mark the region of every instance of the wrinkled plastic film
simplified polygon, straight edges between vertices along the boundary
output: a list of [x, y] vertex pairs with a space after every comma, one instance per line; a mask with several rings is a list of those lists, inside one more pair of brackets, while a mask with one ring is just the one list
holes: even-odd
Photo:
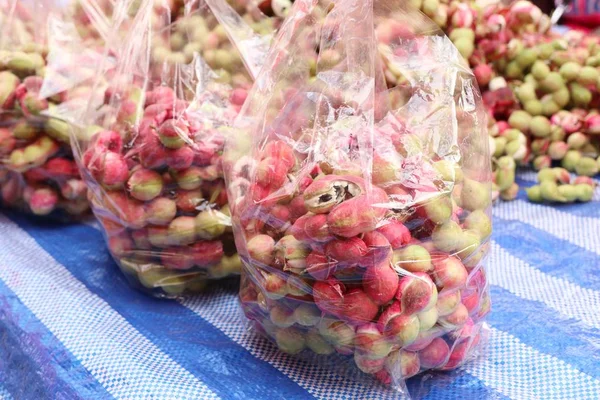
[[429, 370], [452, 370], [479, 354], [485, 317], [490, 305], [484, 266], [490, 235], [491, 178], [485, 114], [474, 78], [452, 43], [424, 16], [401, 2], [363, 1], [320, 2], [297, 1], [280, 30], [259, 76], [236, 122], [235, 140], [229, 141], [224, 160], [237, 247], [244, 263], [240, 296], [245, 313], [259, 331], [274, 341], [282, 351], [317, 359], [329, 367], [334, 353], [345, 373], [377, 379], [406, 393], [405, 380]]
[[[202, 290], [208, 280], [239, 274], [241, 263], [235, 249], [221, 162], [221, 156], [228, 130], [245, 99], [252, 81], [245, 69], [242, 58], [213, 11], [206, 3], [189, 1], [177, 9], [157, 8], [152, 1], [141, 1], [130, 20], [122, 24], [126, 29], [122, 45], [115, 50], [114, 61], [106, 62], [98, 80], [92, 82], [92, 94], [85, 103], [84, 122], [72, 133], [78, 140], [74, 144], [82, 174], [88, 185], [93, 210], [103, 227], [110, 252], [132, 284], [161, 297], [175, 297]], [[71, 109], [82, 110], [75, 104]]]

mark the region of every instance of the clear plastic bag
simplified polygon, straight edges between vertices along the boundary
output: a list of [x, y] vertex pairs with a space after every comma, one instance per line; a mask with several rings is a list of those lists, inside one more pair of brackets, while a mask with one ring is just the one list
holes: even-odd
[[479, 352], [484, 323], [490, 304], [484, 264], [488, 252], [490, 232], [491, 178], [485, 113], [474, 77], [457, 50], [431, 21], [402, 1], [356, 0], [322, 1], [296, 0], [272, 47], [265, 64], [235, 124], [235, 135], [227, 144], [224, 163], [236, 242], [243, 264], [240, 294], [243, 310], [255, 328], [275, 342], [283, 352], [305, 355], [353, 374], [360, 371], [405, 392], [404, 380], [427, 370], [453, 370]]
[[[121, 45], [114, 55], [107, 54], [97, 80], [93, 81], [87, 101], [70, 104], [65, 111], [80, 126], [74, 130], [75, 149], [82, 174], [88, 186], [93, 211], [103, 227], [110, 252], [133, 285], [160, 297], [175, 297], [202, 290], [208, 279], [216, 279], [239, 274], [241, 263], [235, 249], [221, 163], [221, 157], [227, 133], [245, 98], [252, 81], [244, 66], [244, 61], [226, 34], [236, 35], [236, 29], [225, 30], [206, 3], [195, 1], [186, 2], [181, 14], [174, 18], [171, 8], [159, 8], [149, 0], [138, 2], [130, 22], [126, 19], [118, 26], [126, 27]], [[248, 27], [232, 8], [222, 3], [231, 26]], [[121, 36], [116, 27], [114, 35]]]
[[42, 93], [46, 72], [48, 51], [47, 26], [51, 15], [67, 16], [67, 10], [61, 1], [23, 1], [11, 0], [0, 3], [0, 188], [1, 195], [0, 206], [17, 207], [39, 215], [47, 215], [58, 209], [72, 215], [81, 215], [89, 210], [84, 184], [80, 177], [70, 149], [68, 128], [64, 122], [55, 118], [49, 118], [46, 113], [65, 100], [64, 92], [59, 91], [47, 96]]

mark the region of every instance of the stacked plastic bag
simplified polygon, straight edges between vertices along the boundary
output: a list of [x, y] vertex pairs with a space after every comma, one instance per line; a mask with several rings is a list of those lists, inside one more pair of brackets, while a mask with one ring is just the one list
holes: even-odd
[[[93, 211], [103, 226], [109, 249], [121, 268], [135, 285], [159, 296], [171, 297], [202, 290], [207, 280], [239, 274], [241, 263], [235, 249], [221, 161], [227, 132], [245, 99], [252, 80], [245, 66], [255, 73], [258, 49], [268, 43], [268, 38], [255, 31], [227, 3], [214, 1], [210, 8], [205, 2], [190, 1], [178, 12], [184, 12], [174, 19], [171, 7], [158, 7], [147, 0], [140, 3], [130, 20], [124, 20], [120, 26], [128, 29], [114, 29], [114, 35], [123, 35], [122, 44], [112, 57], [108, 54], [91, 84], [91, 95], [86, 102], [76, 102], [68, 111], [78, 110], [78, 116], [69, 119], [80, 126], [74, 130], [77, 156], [88, 187]], [[235, 44], [249, 43], [242, 52], [237, 52]], [[254, 49], [251, 57], [243, 58], [244, 53]], [[93, 135], [81, 134], [92, 127]], [[269, 22], [258, 22], [264, 28]], [[76, 105], [85, 104], [84, 111]]]
[[359, 370], [402, 390], [406, 379], [426, 370], [452, 370], [471, 358], [479, 349], [484, 318], [490, 307], [484, 264], [490, 236], [491, 177], [485, 114], [473, 75], [453, 44], [425, 17], [401, 1], [357, 0], [325, 1], [297, 0], [279, 33], [235, 126], [237, 136], [228, 142], [225, 161], [231, 211], [237, 247], [244, 263], [241, 290], [242, 307], [256, 329], [274, 341], [283, 352], [312, 354], [327, 364], [335, 353], [348, 372]]
[[65, 100], [65, 92], [44, 93], [44, 81], [47, 70], [48, 43], [47, 30], [51, 15], [64, 16], [68, 13], [60, 1], [25, 1], [11, 0], [0, 3], [0, 177], [1, 205], [7, 207], [17, 207], [38, 215], [46, 215], [57, 209], [61, 209], [72, 215], [80, 215], [89, 210], [85, 185], [80, 178], [70, 150], [68, 126], [62, 121], [48, 116], [56, 106]]

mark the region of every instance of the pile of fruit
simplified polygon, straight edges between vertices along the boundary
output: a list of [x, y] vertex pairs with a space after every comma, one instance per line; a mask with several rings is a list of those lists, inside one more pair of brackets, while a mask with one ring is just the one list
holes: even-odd
[[[600, 171], [600, 115], [598, 111], [600, 100], [600, 38], [573, 32], [560, 36], [551, 32], [549, 19], [538, 7], [526, 0], [515, 1], [511, 5], [497, 4], [479, 6], [476, 2], [464, 1], [417, 0], [414, 4], [444, 29], [464, 57], [468, 59], [483, 92], [483, 97], [489, 113], [490, 144], [495, 174], [495, 191], [505, 200], [514, 199], [519, 191], [515, 179], [515, 168], [519, 166], [531, 166], [537, 170], [559, 164], [570, 172], [591, 178]], [[594, 180], [583, 179], [584, 184], [595, 187]], [[563, 202], [562, 197], [554, 197], [552, 201]], [[586, 201], [587, 196], [581, 196], [578, 201]]]

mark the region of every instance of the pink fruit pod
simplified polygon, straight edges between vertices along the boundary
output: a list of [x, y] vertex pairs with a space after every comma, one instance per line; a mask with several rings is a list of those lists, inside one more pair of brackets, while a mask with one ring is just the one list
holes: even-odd
[[[432, 23], [404, 2], [365, 2], [341, 0], [325, 11], [316, 0], [296, 0], [240, 113], [226, 144], [223, 162], [237, 247], [242, 260], [241, 303], [248, 319], [283, 352], [339, 356], [347, 359], [347, 369], [406, 391], [404, 381], [430, 369], [454, 369], [471, 358], [479, 344], [465, 344], [460, 333], [483, 324], [490, 305], [484, 271], [491, 231], [491, 178], [487, 119], [475, 79], [487, 84], [491, 78], [486, 62], [476, 75], [465, 72], [459, 50], [433, 27]], [[472, 10], [461, 6], [452, 9], [456, 26], [467, 28], [474, 24]], [[512, 92], [492, 99], [506, 111], [516, 104]], [[507, 124], [499, 124], [497, 132], [508, 130]]]
[[[104, 229], [109, 250], [133, 286], [160, 297], [178, 297], [202, 290], [209, 280], [239, 275], [242, 263], [235, 246], [223, 170], [223, 151], [232, 123], [245, 102], [254, 68], [259, 68], [260, 48], [236, 50], [240, 41], [261, 42], [260, 37], [253, 38], [247, 20], [223, 0], [208, 2], [200, 1], [171, 2], [172, 7], [155, 7], [152, 1], [144, 0], [137, 5], [136, 11], [114, 28], [120, 43], [107, 44], [115, 47], [110, 57], [96, 61], [93, 77], [81, 84], [94, 92], [72, 106], [78, 111], [77, 122], [85, 126], [86, 134], [74, 135], [77, 140], [73, 147], [84, 182], [90, 190], [91, 207]], [[296, 246], [295, 239], [275, 241], [268, 235], [256, 235], [248, 250], [265, 265], [292, 271], [306, 271], [305, 258], [311, 249], [305, 246]], [[238, 160], [239, 178], [244, 179], [251, 170], [261, 171], [261, 179], [255, 183], [262, 193], [268, 193], [288, 182], [287, 174], [295, 160], [293, 153], [285, 154], [273, 146], [269, 156], [247, 165]], [[268, 214], [249, 216], [257, 227], [264, 225], [283, 235], [292, 224], [291, 211], [287, 206], [278, 206]], [[49, 170], [61, 179], [61, 192], [74, 199], [78, 198], [77, 185], [55, 161]], [[299, 294], [298, 284], [285, 282], [285, 290]], [[86, 66], [92, 61], [69, 52]], [[247, 186], [240, 184], [238, 189], [245, 192]]]

